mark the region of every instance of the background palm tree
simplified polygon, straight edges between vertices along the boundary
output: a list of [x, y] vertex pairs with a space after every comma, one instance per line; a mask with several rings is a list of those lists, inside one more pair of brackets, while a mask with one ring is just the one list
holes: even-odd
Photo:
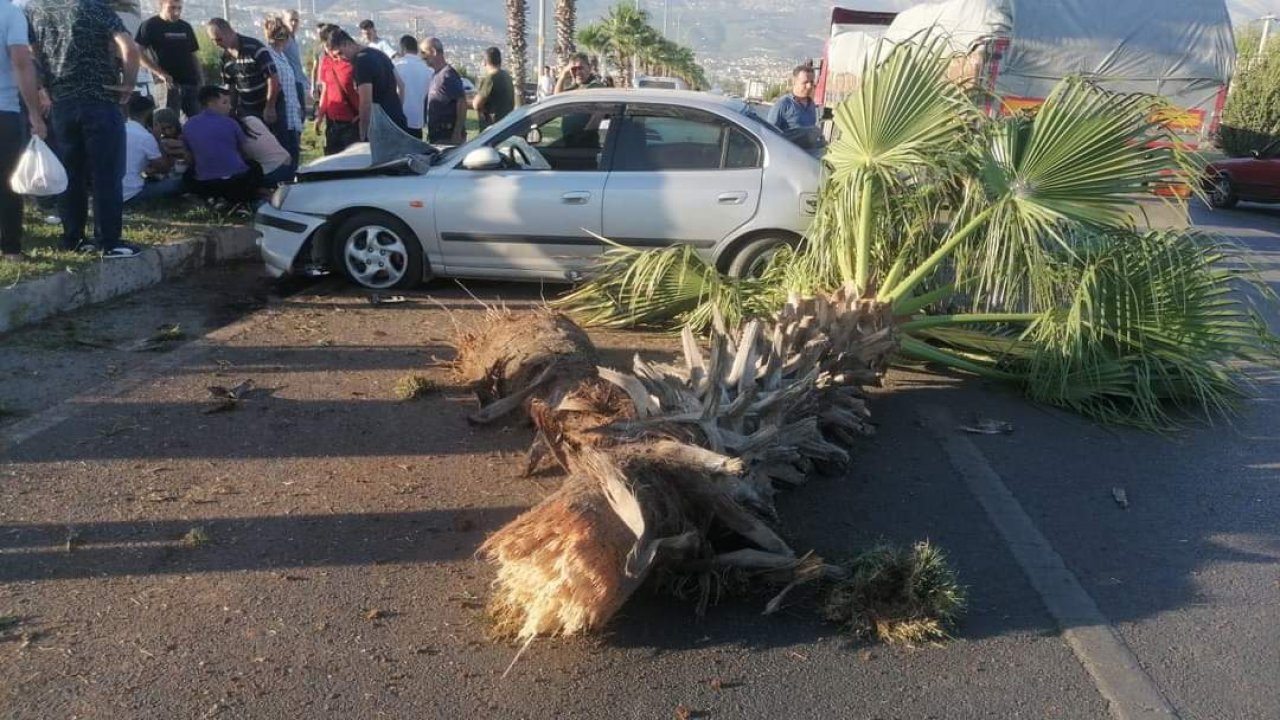
[[567, 64], [568, 56], [577, 51], [574, 42], [576, 26], [576, 0], [557, 0], [555, 9], [556, 37], [554, 52], [558, 62], [563, 66]]
[[624, 86], [633, 86], [635, 72], [666, 75], [681, 78], [694, 89], [708, 85], [703, 69], [696, 62], [692, 49], [669, 40], [649, 24], [647, 13], [629, 4], [621, 4], [613, 7], [604, 18], [583, 28], [578, 34], [578, 42], [590, 52], [598, 56], [621, 75]]
[[506, 0], [507, 16], [507, 60], [514, 83], [516, 104], [522, 104], [524, 95], [523, 90], [527, 77], [527, 0]]

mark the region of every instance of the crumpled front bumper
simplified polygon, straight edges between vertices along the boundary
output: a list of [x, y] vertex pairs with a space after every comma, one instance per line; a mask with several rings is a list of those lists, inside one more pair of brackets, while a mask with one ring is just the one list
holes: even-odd
[[280, 210], [264, 204], [257, 212], [254, 218], [254, 227], [259, 235], [257, 242], [260, 254], [269, 273], [275, 278], [290, 272], [293, 268], [299, 252], [310, 237], [326, 222], [326, 218]]

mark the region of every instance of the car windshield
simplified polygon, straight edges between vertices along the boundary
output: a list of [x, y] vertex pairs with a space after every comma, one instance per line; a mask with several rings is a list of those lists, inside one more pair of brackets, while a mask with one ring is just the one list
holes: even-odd
[[488, 143], [492, 137], [513, 124], [520, 122], [531, 113], [532, 105], [525, 105], [516, 109], [501, 121], [490, 126], [473, 139], [462, 145], [446, 148], [432, 158], [431, 165], [434, 166], [446, 164], [460, 156], [461, 149], [465, 147], [478, 147]]

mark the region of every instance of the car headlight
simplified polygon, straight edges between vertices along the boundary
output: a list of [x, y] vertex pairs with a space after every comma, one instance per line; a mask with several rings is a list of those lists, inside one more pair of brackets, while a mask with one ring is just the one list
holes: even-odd
[[272, 194], [269, 200], [270, 206], [276, 209], [281, 209], [289, 193], [291, 186], [290, 184], [280, 184]]

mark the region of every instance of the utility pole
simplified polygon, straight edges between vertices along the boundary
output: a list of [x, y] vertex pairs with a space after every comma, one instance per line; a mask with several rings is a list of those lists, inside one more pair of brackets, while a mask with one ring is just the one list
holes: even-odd
[[223, 13], [224, 19], [231, 23], [231, 11], [230, 0], [223, 0], [222, 4], [223, 8]]
[[536, 64], [534, 74], [540, 84], [543, 70], [545, 63], [545, 40], [546, 0], [538, 0], [537, 5], [538, 10]]
[[662, 34], [665, 39], [668, 35], [668, 22], [669, 0], [663, 0], [663, 17]]
[[1258, 53], [1258, 57], [1261, 57], [1269, 38], [1272, 23], [1277, 17], [1273, 15], [1269, 15], [1262, 18], [1263, 24], [1263, 29], [1260, 40]]

